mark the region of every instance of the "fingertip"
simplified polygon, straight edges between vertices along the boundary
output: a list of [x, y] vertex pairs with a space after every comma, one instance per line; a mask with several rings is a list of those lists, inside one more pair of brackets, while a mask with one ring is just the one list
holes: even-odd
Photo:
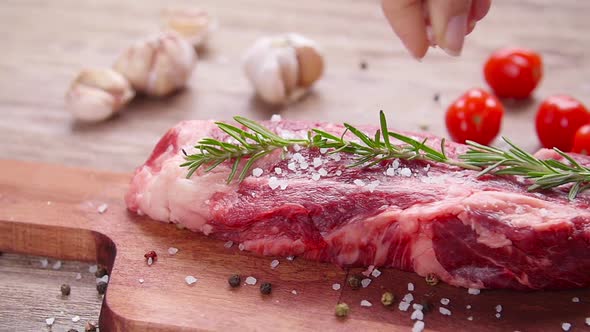
[[487, 14], [488, 13], [491, 6], [491, 0], [473, 0], [471, 11], [471, 18], [475, 20], [476, 21], [478, 21], [484, 18]]
[[382, 0], [382, 7], [385, 15], [395, 33], [400, 39], [405, 47], [414, 58], [418, 60], [423, 58], [428, 50], [429, 44], [426, 33], [426, 25], [423, 12], [422, 1], [418, 0]]

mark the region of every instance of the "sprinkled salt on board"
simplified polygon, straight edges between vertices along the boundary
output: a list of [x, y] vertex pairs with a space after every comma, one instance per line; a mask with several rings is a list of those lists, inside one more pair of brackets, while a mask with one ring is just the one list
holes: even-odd
[[480, 289], [473, 288], [469, 288], [468, 290], [468, 294], [473, 295], [479, 295], [481, 291], [480, 290]]
[[275, 269], [280, 263], [279, 261], [275, 259], [276, 260], [271, 261], [270, 265], [271, 269]]
[[466, 305], [466, 309], [468, 309], [468, 310], [472, 308], [472, 306], [470, 305]]
[[251, 276], [250, 276], [246, 278], [245, 283], [249, 285], [255, 285], [257, 283], [257, 279]]
[[410, 303], [405, 301], [401, 301], [398, 306], [398, 309], [401, 311], [407, 311], [409, 308], [411, 304]]
[[362, 300], [360, 303], [361, 306], [364, 307], [371, 307], [372, 305], [372, 303], [366, 300]]
[[142, 284], [144, 283], [144, 279], [143, 278], [139, 278], [138, 281], [141, 285]]
[[408, 291], [414, 291], [415, 289], [415, 287], [413, 283], [408, 283], [407, 288]]
[[100, 214], [104, 214], [108, 209], [108, 205], [103, 203], [104, 204], [99, 205], [97, 209], [97, 212]]
[[332, 285], [332, 289], [336, 291], [340, 290], [341, 289], [341, 285], [339, 283], [335, 283]]
[[562, 323], [561, 327], [563, 331], [568, 331], [570, 330], [572, 325], [569, 323], [566, 322]]
[[500, 311], [501, 313], [503, 309], [502, 305], [497, 305], [495, 308], [496, 312], [500, 313]]
[[448, 316], [452, 315], [451, 311], [448, 309], [444, 307], [439, 307], [439, 310], [440, 314]]
[[59, 260], [55, 262], [52, 267], [53, 270], [59, 270], [62, 266], [62, 262]]
[[410, 293], [406, 294], [403, 298], [402, 301], [410, 303], [413, 301], [414, 301], [414, 296]]
[[96, 282], [97, 284], [101, 282], [103, 282], [108, 283], [109, 279], [109, 276], [107, 275], [105, 275], [100, 278], [96, 278]]
[[424, 316], [422, 310], [419, 310], [417, 309], [413, 311], [410, 318], [412, 319], [410, 320], [423, 320], [424, 318]]
[[371, 274], [374, 278], [378, 278], [382, 273], [380, 270], [376, 269], [374, 269], [371, 273]]
[[44, 258], [45, 259], [41, 259], [40, 262], [42, 268], [47, 268], [48, 264], [48, 260]]
[[255, 177], [259, 177], [263, 174], [263, 170], [260, 168], [254, 168], [252, 171], [252, 175]]
[[577, 297], [573, 297], [572, 300], [572, 302], [577, 303], [581, 302], [579, 301], [581, 300]]
[[496, 313], [495, 316], [498, 320], [499, 319], [501, 318], [501, 314], [500, 313]]
[[473, 321], [473, 316], [470, 316], [466, 318], [468, 319], [466, 320]]
[[76, 315], [77, 316], [75, 316], [71, 318], [72, 322], [73, 322], [75, 323], [80, 321], [80, 317]]
[[98, 266], [96, 265], [93, 265], [89, 266], [89, 267], [88, 271], [93, 274], [96, 273], [96, 272], [98, 268]]
[[451, 302], [450, 301], [448, 298], [441, 298], [440, 303], [446, 306], [447, 305]]
[[174, 254], [178, 253], [179, 249], [174, 247], [170, 247], [169, 249], [168, 247], [168, 253], [171, 255], [176, 255]]
[[421, 332], [423, 331], [425, 327], [425, 323], [424, 322], [419, 320], [415, 322], [412, 328], [412, 332]]
[[368, 278], [365, 278], [361, 280], [361, 284], [363, 288], [365, 288], [369, 286], [372, 281], [372, 280]]
[[242, 243], [241, 242], [238, 246], [239, 250], [241, 251], [245, 250], [245, 245]]
[[82, 277], [81, 273], [77, 273], [75, 279], [78, 280], [82, 279]]
[[296, 290], [292, 290], [291, 292], [293, 295], [297, 295], [298, 294]]
[[294, 260], [294, 256], [288, 256], [285, 258], [289, 261], [293, 261]]
[[185, 281], [187, 285], [191, 285], [197, 282], [198, 279], [193, 276], [189, 276], [191, 275], [185, 277]]
[[55, 318], [53, 317], [49, 317], [51, 318], [47, 318], [45, 321], [48, 326], [52, 326], [54, 324], [55, 320]]

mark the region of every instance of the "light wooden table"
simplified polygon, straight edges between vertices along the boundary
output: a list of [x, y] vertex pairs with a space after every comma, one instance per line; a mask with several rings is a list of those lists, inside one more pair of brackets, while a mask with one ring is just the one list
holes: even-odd
[[[29, 160], [129, 172], [146, 158], [155, 143], [167, 128], [184, 119], [228, 119], [238, 114], [262, 120], [277, 112], [290, 119], [313, 119], [339, 122], [376, 123], [379, 109], [385, 110], [393, 127], [413, 131], [427, 125], [429, 132], [444, 135], [443, 114], [447, 104], [469, 87], [486, 86], [482, 76], [482, 65], [491, 51], [502, 46], [528, 46], [542, 53], [545, 63], [544, 78], [532, 101], [508, 107], [502, 132], [530, 150], [538, 148], [532, 119], [540, 99], [554, 93], [569, 93], [590, 105], [590, 19], [590, 2], [571, 0], [558, 2], [547, 0], [495, 1], [489, 15], [468, 39], [462, 58], [451, 58], [436, 49], [420, 63], [409, 57], [384, 20], [377, 1], [344, 0], [336, 1], [232, 0], [173, 1], [177, 4], [194, 4], [208, 9], [219, 18], [220, 27], [185, 91], [165, 100], [137, 99], [120, 117], [96, 126], [77, 126], [63, 109], [63, 95], [70, 81], [80, 68], [88, 66], [109, 66], [120, 51], [133, 40], [158, 29], [158, 13], [169, 1], [67, 1], [4, 0], [0, 5], [0, 158]], [[87, 269], [87, 265], [67, 261], [59, 271], [38, 269], [38, 259], [14, 255], [4, 255], [0, 260], [0, 331], [44, 330], [45, 318], [59, 316], [54, 331], [83, 326], [67, 320], [76, 314], [87, 320], [96, 317], [101, 303], [94, 292], [95, 280], [88, 274], [73, 289], [80, 294], [64, 303], [59, 297], [59, 285], [75, 276], [75, 271]], [[282, 31], [300, 32], [318, 41], [326, 52], [327, 71], [310, 96], [298, 104], [282, 110], [264, 106], [256, 100], [241, 70], [240, 57], [257, 36]], [[361, 61], [368, 62], [368, 70], [358, 68]], [[439, 103], [432, 101], [435, 93], [442, 95]]]

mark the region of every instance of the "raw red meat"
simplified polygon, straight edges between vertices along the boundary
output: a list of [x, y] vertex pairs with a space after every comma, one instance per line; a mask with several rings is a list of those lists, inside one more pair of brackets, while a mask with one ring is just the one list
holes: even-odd
[[[278, 152], [258, 162], [254, 173], [263, 172], [258, 176], [251, 175], [240, 183], [226, 184], [230, 164], [219, 166], [206, 175], [199, 169], [191, 179], [185, 179], [187, 170], [178, 166], [183, 162], [181, 148], [191, 152], [194, 144], [202, 137], [226, 138], [212, 121], [186, 121], [171, 129], [159, 142], [148, 161], [136, 171], [126, 198], [129, 209], [157, 220], [182, 224], [194, 231], [237, 243], [247, 250], [264, 255], [295, 256], [334, 263], [343, 266], [369, 266], [392, 267], [415, 272], [423, 276], [432, 272], [451, 285], [475, 288], [556, 289], [590, 286], [590, 228], [589, 197], [583, 193], [573, 202], [567, 201], [567, 188], [540, 193], [527, 193], [525, 180], [520, 178], [489, 176], [477, 179], [474, 172], [434, 163], [397, 160], [370, 168], [347, 168], [353, 157], [345, 154], [330, 155], [316, 149], [292, 149], [284, 160]], [[317, 127], [333, 133], [342, 133], [343, 126], [322, 123], [279, 121], [263, 123], [283, 137], [305, 137], [308, 128]], [[465, 151], [465, 145], [446, 143], [449, 156]], [[544, 157], [556, 157], [544, 149], [538, 155]], [[584, 164], [590, 164], [588, 157], [576, 156]], [[436, 137], [430, 137], [433, 147], [441, 143]], [[377, 128], [365, 127], [367, 133], [374, 133]]]

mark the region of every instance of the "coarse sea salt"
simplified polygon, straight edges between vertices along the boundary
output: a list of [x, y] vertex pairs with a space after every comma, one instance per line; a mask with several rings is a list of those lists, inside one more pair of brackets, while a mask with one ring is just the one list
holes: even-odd
[[498, 320], [499, 319], [501, 318], [501, 314], [500, 313], [496, 313], [495, 316]]
[[573, 297], [572, 300], [572, 302], [577, 303], [581, 302], [579, 301], [581, 300], [577, 297]]
[[169, 255], [176, 255], [174, 254], [178, 253], [179, 249], [174, 247], [169, 247], [168, 250]]
[[290, 162], [289, 164], [288, 162], [287, 168], [290, 170], [295, 171], [296, 167], [296, 164], [294, 162]]
[[372, 192], [379, 186], [380, 182], [379, 180], [376, 180], [371, 182], [367, 185], [367, 189], [368, 188], [370, 192]]
[[252, 175], [255, 177], [259, 177], [263, 174], [263, 170], [260, 168], [254, 168], [252, 171]]
[[402, 301], [409, 303], [413, 302], [414, 300], [414, 296], [410, 293], [406, 294], [403, 298]]
[[368, 278], [365, 278], [361, 280], [361, 284], [363, 288], [365, 288], [369, 286], [372, 281], [372, 280]]
[[81, 273], [77, 273], [75, 279], [78, 280], [82, 279], [82, 277]]
[[335, 283], [332, 285], [332, 289], [336, 291], [340, 290], [341, 289], [341, 285], [339, 283]]
[[318, 170], [318, 174], [322, 176], [327, 176], [328, 174], [328, 172], [323, 168], [322, 168]]
[[300, 145], [296, 144], [293, 145], [293, 149], [295, 152], [299, 152], [302, 148]]
[[224, 248], [227, 248], [228, 249], [232, 247], [234, 243], [234, 242], [230, 240], [224, 243]]
[[496, 312], [500, 313], [500, 311], [501, 313], [503, 309], [502, 305], [497, 305], [495, 308]]
[[562, 323], [561, 327], [563, 331], [568, 331], [570, 330], [572, 325], [569, 323], [566, 322]]
[[100, 278], [96, 278], [96, 282], [97, 284], [101, 282], [103, 282], [108, 283], [109, 279], [109, 276], [108, 275], [104, 275], [104, 276]]
[[282, 119], [281, 115], [279, 114], [273, 114], [270, 119], [271, 122], [280, 122]]
[[473, 288], [469, 288], [468, 290], [468, 294], [473, 295], [479, 295], [481, 291], [480, 290], [480, 289]]
[[138, 281], [140, 284], [143, 284], [145, 280], [143, 278], [139, 278]]
[[412, 305], [413, 309], [418, 310], [423, 310], [423, 306], [420, 304], [415, 303]]
[[191, 285], [197, 282], [199, 280], [193, 276], [186, 276], [185, 279], [185, 283], [186, 281], [187, 285]]
[[470, 305], [466, 305], [466, 309], [468, 309], [468, 310], [472, 308], [472, 306]]
[[410, 318], [412, 319], [410, 320], [423, 320], [424, 318], [424, 316], [422, 310], [419, 310], [417, 309], [413, 311]]
[[294, 256], [288, 256], [285, 258], [289, 261], [293, 261], [294, 260]]
[[444, 307], [439, 307], [439, 310], [440, 314], [448, 316], [452, 315], [451, 311], [448, 309]]
[[409, 168], [405, 167], [400, 170], [400, 175], [404, 177], [410, 177], [412, 176], [412, 172]]
[[473, 321], [473, 316], [470, 316], [466, 318], [468, 319], [466, 320]]
[[268, 184], [271, 189], [274, 190], [280, 186], [280, 182], [277, 178], [273, 176], [268, 180]]
[[52, 267], [53, 270], [59, 270], [62, 266], [62, 262], [59, 260], [55, 262]]
[[108, 209], [108, 205], [103, 203], [104, 204], [99, 205], [97, 209], [97, 211], [100, 215], [101, 214], [105, 213]]
[[53, 317], [49, 318], [48, 317], [45, 321], [48, 326], [52, 326], [54, 324], [55, 320], [55, 318]]
[[366, 300], [362, 300], [360, 304], [363, 307], [371, 307], [372, 305], [372, 303]]
[[306, 161], [302, 161], [304, 162], [300, 162], [300, 167], [303, 171], [304, 170], [308, 169], [309, 165]]
[[312, 174], [312, 180], [317, 181], [319, 181], [321, 177], [320, 174], [316, 173]]
[[590, 317], [586, 317], [588, 318], [585, 318], [585, 324], [588, 326], [590, 326]]
[[279, 261], [275, 259], [276, 260], [271, 261], [270, 265], [271, 269], [275, 269], [280, 263]]
[[374, 278], [378, 278], [382, 273], [380, 270], [376, 269], [374, 269], [371, 273], [371, 274]]
[[329, 149], [327, 148], [320, 148], [319, 150], [321, 154], [326, 154], [324, 153], [328, 152]]
[[293, 295], [297, 295], [298, 294], [296, 290], [292, 290], [291, 292]]
[[451, 302], [450, 301], [448, 298], [441, 298], [440, 303], [446, 306], [447, 305]]
[[335, 173], [336, 176], [341, 176], [342, 175], [342, 171], [341, 170], [337, 170]]
[[365, 182], [359, 179], [355, 179], [353, 182], [355, 185], [360, 186], [361, 186], [361, 187], [366, 185]]
[[408, 291], [414, 291], [415, 289], [415, 287], [413, 283], [408, 283], [407, 287]]
[[242, 243], [241, 242], [238, 246], [239, 250], [241, 251], [245, 250], [245, 245]]
[[391, 177], [395, 176], [395, 169], [391, 168], [388, 168], [386, 171], [386, 175]]
[[42, 268], [47, 268], [48, 264], [48, 260], [46, 259], [41, 259], [40, 262]]
[[411, 304], [405, 301], [401, 301], [398, 306], [398, 309], [401, 311], [407, 311], [411, 305]]
[[277, 167], [274, 169], [274, 171], [277, 175], [281, 175], [282, 173], [282, 169]]
[[419, 320], [414, 323], [414, 324], [411, 331], [414, 332], [421, 332], [423, 331], [425, 327], [425, 323], [423, 321]]
[[323, 163], [322, 159], [318, 157], [315, 157], [313, 160], [313, 164], [312, 162], [313, 167], [317, 168], [318, 167], [322, 165]]
[[96, 272], [98, 268], [98, 266], [96, 265], [93, 265], [89, 266], [89, 267], [88, 271], [93, 274], [96, 273]]
[[150, 266], [152, 265], [154, 261], [152, 257], [148, 257], [147, 261], [147, 265]]
[[72, 322], [73, 322], [75, 323], [80, 321], [80, 317], [76, 315], [77, 316], [75, 316], [71, 318]]
[[250, 276], [246, 278], [245, 283], [249, 285], [255, 285], [257, 283], [257, 279], [251, 276]]

